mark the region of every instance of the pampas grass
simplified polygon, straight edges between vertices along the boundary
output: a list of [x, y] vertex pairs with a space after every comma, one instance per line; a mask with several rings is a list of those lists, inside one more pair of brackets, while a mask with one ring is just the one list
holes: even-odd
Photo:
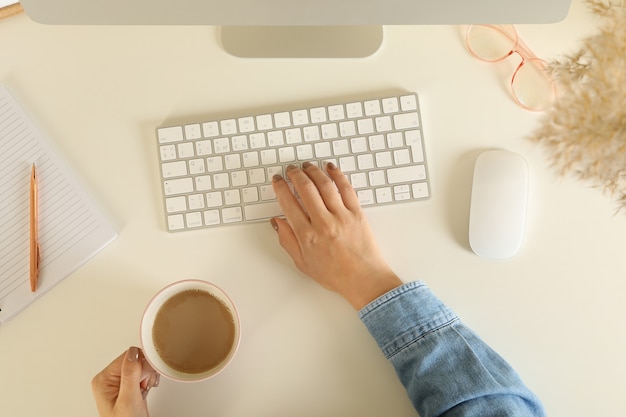
[[617, 211], [626, 212], [626, 0], [586, 0], [592, 12], [599, 17], [600, 27], [598, 33], [584, 40], [579, 51], [550, 63], [550, 72], [556, 81], [559, 94], [552, 108], [548, 110], [538, 129], [529, 138], [543, 145], [548, 149], [555, 168], [559, 174], [571, 174], [591, 185], [599, 187], [617, 202]]

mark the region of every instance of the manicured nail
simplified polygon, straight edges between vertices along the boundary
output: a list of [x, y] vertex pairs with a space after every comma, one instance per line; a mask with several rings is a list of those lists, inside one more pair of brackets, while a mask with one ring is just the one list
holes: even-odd
[[284, 178], [281, 175], [277, 174], [273, 176], [273, 182], [278, 182], [282, 180]]
[[137, 361], [139, 358], [139, 348], [133, 346], [131, 347], [130, 347], [127, 353], [127, 357], [128, 361], [133, 362]]
[[310, 167], [311, 166], [313, 165], [311, 163], [307, 161], [308, 162], [304, 162], [302, 165], [302, 168], [305, 169]]
[[331, 170], [335, 170], [337, 168], [335, 164], [333, 162], [329, 162], [326, 164], [327, 168], [327, 169]]
[[271, 225], [275, 231], [278, 231], [278, 225], [275, 219], [276, 218], [271, 218], [270, 221]]

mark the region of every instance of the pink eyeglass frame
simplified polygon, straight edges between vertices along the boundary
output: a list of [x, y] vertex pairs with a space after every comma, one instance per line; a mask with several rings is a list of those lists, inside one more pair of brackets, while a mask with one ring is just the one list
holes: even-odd
[[[475, 25], [469, 25], [466, 30], [465, 42], [466, 47], [470, 54], [481, 61], [493, 63], [501, 62], [516, 53], [520, 56], [521, 61], [513, 73], [510, 83], [511, 94], [513, 99], [518, 106], [530, 111], [541, 111], [545, 108], [535, 108], [527, 106], [520, 100], [515, 91], [514, 84], [519, 71], [526, 63], [530, 63], [536, 67], [543, 73], [548, 65], [546, 61], [536, 56], [528, 46], [522, 41], [513, 25], [501, 25], [477, 24]], [[494, 59], [487, 59], [480, 56], [473, 50], [469, 41], [470, 35], [473, 28], [476, 27], [486, 27], [491, 29], [510, 39], [513, 43], [512, 47], [504, 56]], [[552, 100], [556, 95], [556, 87], [550, 76], [546, 72], [546, 78], [550, 83]], [[510, 31], [504, 30], [504, 27], [510, 28]]]

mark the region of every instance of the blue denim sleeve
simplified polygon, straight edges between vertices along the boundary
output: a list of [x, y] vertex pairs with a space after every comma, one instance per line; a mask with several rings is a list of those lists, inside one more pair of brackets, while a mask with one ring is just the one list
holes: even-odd
[[359, 316], [377, 342], [385, 356], [391, 361], [415, 408], [421, 417], [443, 416], [447, 417], [530, 416], [546, 416], [539, 400], [524, 384], [510, 365], [488, 346], [472, 331], [421, 282], [415, 281], [397, 288], [373, 301], [359, 312]]

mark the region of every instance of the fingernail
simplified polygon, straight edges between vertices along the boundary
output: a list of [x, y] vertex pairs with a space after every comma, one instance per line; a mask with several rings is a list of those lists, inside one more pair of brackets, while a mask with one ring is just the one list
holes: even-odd
[[133, 346], [128, 349], [127, 356], [128, 361], [133, 362], [137, 361], [139, 358], [139, 348]]
[[273, 176], [273, 182], [278, 182], [282, 180], [284, 178], [281, 175], [277, 174]]
[[153, 387], [158, 387], [160, 383], [160, 374], [156, 374], [155, 381]]
[[286, 171], [288, 172], [296, 168], [294, 165], [291, 164], [287, 166]]
[[147, 396], [149, 392], [150, 388], [147, 389], [142, 391], [142, 396], [143, 400], [146, 400]]
[[313, 165], [311, 163], [307, 161], [306, 163], [305, 161], [302, 165], [302, 168], [305, 169]]
[[327, 168], [328, 169], [332, 170], [336, 169], [336, 165], [332, 162], [329, 162], [326, 164]]
[[271, 217], [270, 222], [272, 226], [275, 231], [278, 231], [278, 225], [275, 219], [276, 218], [272, 218]]

